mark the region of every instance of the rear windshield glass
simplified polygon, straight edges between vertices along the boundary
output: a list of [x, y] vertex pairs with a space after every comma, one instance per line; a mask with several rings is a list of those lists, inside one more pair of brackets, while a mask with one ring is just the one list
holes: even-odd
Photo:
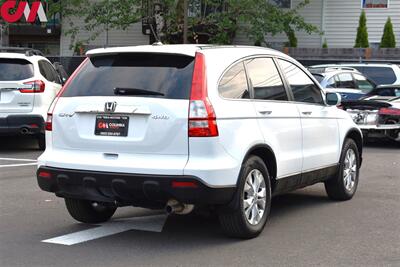
[[361, 72], [366, 76], [372, 80], [377, 84], [380, 85], [389, 84], [393, 84], [396, 80], [396, 76], [392, 68], [388, 67], [361, 67], [355, 66], [356, 70], [357, 69]]
[[33, 77], [34, 75], [34, 71], [33, 66], [29, 61], [21, 59], [12, 59], [0, 58], [0, 81], [16, 81], [28, 79]]
[[[83, 67], [63, 95], [64, 97], [85, 96], [110, 96], [119, 95], [130, 96], [153, 97], [173, 99], [189, 99], [191, 86], [194, 62], [194, 58], [189, 56], [164, 54], [144, 53], [124, 53], [122, 54], [92, 57]], [[114, 93], [117, 91], [124, 93]]]

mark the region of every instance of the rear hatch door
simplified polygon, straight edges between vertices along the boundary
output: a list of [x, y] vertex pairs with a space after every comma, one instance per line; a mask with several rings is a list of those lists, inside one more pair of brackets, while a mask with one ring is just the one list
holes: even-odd
[[33, 86], [23, 84], [28, 81], [34, 76], [34, 68], [32, 63], [24, 59], [0, 58], [0, 113], [27, 113], [32, 111], [34, 100], [34, 93], [23, 93], [23, 89], [29, 89]]
[[194, 61], [194, 57], [184, 55], [152, 53], [123, 53], [119, 54], [91, 56], [68, 86], [59, 99], [53, 114], [53, 138], [53, 148], [74, 149], [107, 153], [155, 154], [166, 155], [188, 155], [188, 117], [189, 101]]

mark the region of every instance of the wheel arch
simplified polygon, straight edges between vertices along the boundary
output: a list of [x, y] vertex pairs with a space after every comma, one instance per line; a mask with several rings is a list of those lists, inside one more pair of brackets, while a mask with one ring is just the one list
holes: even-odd
[[[361, 132], [356, 128], [351, 128], [347, 133], [345, 136], [344, 140], [349, 139], [350, 139], [354, 140], [357, 146], [359, 152], [360, 162], [361, 165], [362, 161], [363, 143], [363, 136]], [[342, 148], [343, 148], [344, 142], [343, 140]]]
[[249, 149], [245, 156], [242, 164], [251, 156], [257, 156], [261, 158], [265, 164], [268, 170], [270, 176], [271, 182], [271, 188], [272, 192], [274, 191], [276, 182], [277, 172], [277, 162], [275, 154], [271, 147], [265, 144], [257, 144], [259, 145], [255, 145]]

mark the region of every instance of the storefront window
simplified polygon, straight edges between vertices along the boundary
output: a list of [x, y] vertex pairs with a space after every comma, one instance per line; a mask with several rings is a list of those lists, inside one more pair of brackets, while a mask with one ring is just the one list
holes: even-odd
[[365, 8], [388, 8], [389, 3], [389, 0], [362, 0], [362, 7]]

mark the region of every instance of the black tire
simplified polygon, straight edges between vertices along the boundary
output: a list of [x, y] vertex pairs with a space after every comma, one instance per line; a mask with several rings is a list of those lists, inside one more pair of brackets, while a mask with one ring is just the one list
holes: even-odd
[[98, 203], [95, 207], [94, 202], [83, 200], [66, 198], [65, 201], [66, 206], [69, 213], [75, 220], [85, 223], [100, 223], [108, 221], [112, 217], [116, 210], [116, 207], [109, 206]]
[[46, 149], [46, 145], [45, 134], [39, 134], [37, 138], [39, 150], [44, 151]]
[[[353, 139], [346, 139], [344, 143], [343, 148], [341, 153], [339, 171], [335, 178], [330, 179], [325, 182], [325, 189], [330, 199], [343, 201], [349, 200], [353, 197], [357, 189], [358, 185], [359, 177], [360, 161], [360, 157], [358, 147]], [[346, 165], [345, 160], [346, 162], [346, 156], [349, 150], [353, 150], [355, 155], [356, 165], [356, 169], [354, 177], [354, 184], [350, 189], [346, 188], [345, 181], [345, 173], [344, 173]]]
[[[219, 218], [220, 224], [223, 230], [228, 236], [245, 239], [248, 239], [256, 237], [261, 233], [265, 225], [270, 212], [271, 202], [271, 194], [270, 177], [266, 166], [262, 159], [256, 156], [250, 156], [242, 166], [239, 177], [237, 190], [231, 203], [219, 211]], [[258, 170], [262, 174], [265, 185], [265, 206], [263, 215], [256, 224], [251, 224], [247, 218], [244, 209], [245, 187], [247, 176], [254, 170]], [[253, 214], [254, 210], [250, 212]]]

